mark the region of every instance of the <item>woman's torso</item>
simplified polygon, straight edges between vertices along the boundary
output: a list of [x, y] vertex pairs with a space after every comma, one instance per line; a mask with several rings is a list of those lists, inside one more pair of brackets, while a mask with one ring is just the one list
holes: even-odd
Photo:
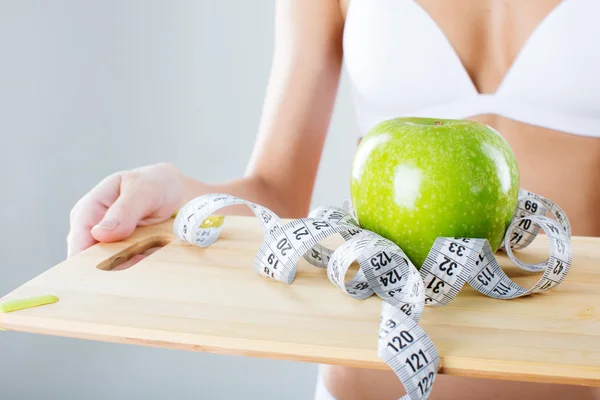
[[598, 0], [453, 0], [339, 0], [346, 20], [344, 47], [346, 69], [349, 75], [362, 134], [372, 125], [383, 118], [407, 115], [474, 119], [492, 126], [508, 141], [517, 157], [521, 174], [521, 187], [547, 197], [558, 203], [570, 217], [574, 235], [600, 236], [600, 190], [595, 183], [596, 174], [600, 171], [600, 43], [600, 25], [595, 20], [600, 8]]
[[[470, 106], [442, 109], [448, 114], [430, 116], [473, 119], [490, 125], [505, 137], [515, 153], [520, 166], [522, 187], [551, 199], [559, 204], [570, 218], [574, 235], [600, 236], [600, 211], [596, 206], [600, 200], [600, 189], [594, 180], [600, 169], [600, 97], [588, 88], [600, 89], [600, 56], [589, 49], [584, 59], [568, 60], [569, 53], [582, 58], [582, 51], [554, 52], [552, 47], [575, 46], [579, 43], [546, 43], [559, 37], [575, 38], [567, 32], [592, 19], [581, 20], [595, 0], [565, 0], [569, 3], [579, 2], [576, 19], [572, 10], [562, 10], [558, 0], [418, 0], [340, 0], [342, 13], [346, 19], [344, 42], [345, 62], [350, 78], [362, 135], [378, 118], [399, 116], [410, 111], [411, 100], [424, 101], [431, 97], [444, 100], [440, 93], [451, 97], [455, 88], [458, 99], [469, 97]], [[471, 391], [471, 398], [507, 398], [516, 393], [525, 398], [591, 398], [591, 389], [472, 379], [438, 376], [431, 399], [467, 398], [464, 393]], [[397, 398], [402, 394], [401, 384], [392, 372], [372, 371], [326, 366], [323, 370], [325, 384], [336, 399]], [[522, 99], [545, 102], [557, 108], [547, 107], [538, 123], [528, 123], [527, 105], [515, 109], [516, 118], [510, 118], [504, 113], [489, 112], [485, 105], [508, 82], [513, 86], [510, 95], [517, 100], [512, 104], [506, 100], [502, 105], [508, 110]], [[411, 58], [412, 43], [418, 43], [421, 52], [439, 51], [440, 39], [449, 41], [439, 61], [446, 64], [432, 67]], [[547, 65], [553, 72], [540, 71], [525, 63], [533, 56], [555, 59], [557, 65]], [[593, 38], [597, 44], [600, 39], [600, 23], [584, 28], [592, 38], [584, 37], [586, 47]], [[431, 76], [435, 72], [435, 85], [425, 82], [421, 93], [409, 85]], [[403, 73], [414, 73], [415, 80], [395, 79]], [[559, 66], [588, 62], [580, 69]], [[544, 115], [564, 130], [552, 129], [553, 123], [545, 123]], [[541, 24], [549, 17], [555, 19], [550, 26]], [[427, 26], [418, 25], [419, 18], [429, 21]], [[531, 88], [551, 86], [543, 90], [527, 90], [531, 82]], [[512, 75], [516, 82], [506, 81], [509, 70]], [[460, 63], [453, 62], [449, 54], [458, 56]], [[522, 56], [520, 52], [526, 43], [528, 53]], [[403, 19], [403, 10], [410, 14], [410, 20]], [[485, 112], [461, 115], [479, 109]], [[426, 40], [419, 41], [427, 28]], [[427, 58], [431, 63], [436, 61], [436, 56]], [[429, 110], [436, 112], [435, 104]], [[535, 42], [529, 41], [533, 33]], [[522, 57], [516, 65], [514, 59]], [[399, 112], [394, 114], [397, 103]]]

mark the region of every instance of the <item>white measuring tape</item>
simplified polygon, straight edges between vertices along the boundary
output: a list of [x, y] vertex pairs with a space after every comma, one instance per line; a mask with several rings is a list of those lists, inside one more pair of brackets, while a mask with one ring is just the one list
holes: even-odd
[[[400, 248], [389, 240], [373, 232], [360, 228], [351, 206], [317, 208], [307, 217], [284, 223], [269, 208], [226, 194], [207, 194], [194, 199], [181, 208], [174, 222], [174, 234], [179, 238], [200, 247], [208, 247], [217, 240], [222, 228], [220, 222], [211, 226], [209, 217], [217, 210], [231, 205], [246, 204], [258, 218], [264, 231], [264, 239], [254, 259], [254, 268], [260, 274], [289, 285], [294, 280], [297, 262], [302, 257], [316, 267], [326, 268], [330, 281], [350, 296], [361, 300], [376, 294], [383, 299], [378, 344], [378, 354], [395, 372], [408, 392], [402, 399], [428, 399], [439, 365], [439, 355], [432, 341], [423, 329], [418, 325], [425, 305], [440, 306], [447, 304], [456, 296], [466, 282], [484, 295], [499, 299], [510, 299], [548, 290], [560, 284], [568, 273], [572, 260], [570, 223], [566, 215], [553, 201], [521, 189], [519, 193], [518, 207], [501, 246], [511, 260], [523, 270], [543, 273], [535, 285], [528, 289], [521, 287], [506, 275], [495, 258], [487, 240], [475, 238], [456, 238], [440, 237], [434, 243], [422, 267], [418, 271]], [[534, 240], [541, 228], [549, 239], [549, 257], [543, 262], [532, 264], [523, 263], [514, 256], [512, 250], [525, 248]], [[322, 246], [320, 242], [337, 233], [344, 238], [344, 243], [335, 250]], [[355, 260], [361, 265], [355, 276], [345, 284], [345, 276], [349, 267]]]

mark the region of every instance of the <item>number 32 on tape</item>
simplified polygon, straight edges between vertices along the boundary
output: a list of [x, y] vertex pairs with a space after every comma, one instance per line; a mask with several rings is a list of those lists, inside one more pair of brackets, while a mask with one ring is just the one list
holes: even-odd
[[[544, 272], [532, 288], [524, 288], [513, 281], [503, 272], [486, 239], [440, 237], [434, 243], [422, 267], [418, 271], [399, 246], [382, 236], [361, 228], [349, 203], [344, 207], [323, 207], [313, 210], [308, 217], [284, 222], [268, 208], [227, 194], [217, 193], [204, 195], [192, 200], [180, 209], [174, 223], [174, 234], [179, 238], [199, 247], [208, 247], [217, 240], [221, 230], [221, 223], [211, 224], [209, 217], [216, 211], [227, 206], [243, 204], [249, 207], [258, 218], [264, 232], [264, 239], [255, 256], [254, 268], [259, 274], [287, 284], [294, 280], [297, 263], [302, 257], [316, 267], [326, 269], [329, 280], [348, 295], [358, 299], [364, 299], [376, 294], [382, 299], [381, 319], [378, 340], [378, 354], [396, 374], [407, 392], [403, 399], [427, 399], [431, 392], [439, 366], [439, 355], [427, 333], [418, 325], [425, 305], [440, 306], [448, 304], [459, 292], [465, 283], [487, 296], [499, 299], [510, 299], [548, 290], [561, 283], [568, 273], [572, 262], [571, 231], [568, 218], [561, 208], [546, 198], [521, 189], [517, 209], [500, 247], [517, 266], [530, 272]], [[534, 264], [523, 263], [514, 256], [513, 249], [525, 249], [542, 229], [549, 239], [549, 256], [545, 261]], [[336, 234], [342, 235], [344, 243], [334, 250], [319, 244], [326, 238]], [[351, 280], [344, 282], [349, 266], [356, 261], [361, 267]]]

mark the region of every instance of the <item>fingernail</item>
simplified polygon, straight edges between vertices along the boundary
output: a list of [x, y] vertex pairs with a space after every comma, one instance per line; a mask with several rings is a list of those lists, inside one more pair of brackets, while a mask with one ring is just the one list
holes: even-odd
[[103, 221], [96, 225], [91, 229], [94, 230], [101, 229], [105, 231], [111, 231], [115, 229], [118, 225], [118, 221], [113, 220]]

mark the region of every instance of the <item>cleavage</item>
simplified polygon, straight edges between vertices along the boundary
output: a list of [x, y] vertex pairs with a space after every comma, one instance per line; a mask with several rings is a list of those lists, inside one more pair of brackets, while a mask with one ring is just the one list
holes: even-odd
[[541, 23], [555, 8], [560, 2], [560, 0], [439, 0], [414, 0], [434, 21], [446, 37], [479, 94], [490, 94], [495, 93], [518, 56]]

